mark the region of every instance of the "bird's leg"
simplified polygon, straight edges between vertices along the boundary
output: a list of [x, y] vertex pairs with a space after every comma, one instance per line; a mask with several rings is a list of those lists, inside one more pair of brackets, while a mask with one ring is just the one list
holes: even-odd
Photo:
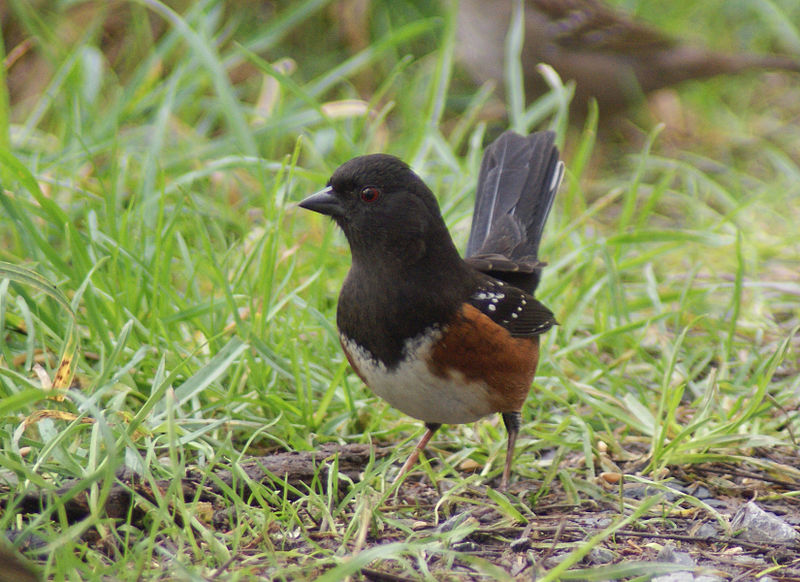
[[514, 450], [521, 423], [521, 416], [520, 412], [507, 412], [502, 414], [502, 418], [507, 431], [507, 455], [501, 480], [499, 490], [503, 491], [507, 488], [510, 476]]
[[441, 424], [433, 423], [425, 423], [426, 431], [400, 470], [400, 471], [395, 479], [394, 483], [398, 483], [402, 478], [417, 462], [421, 451], [425, 449], [426, 446], [434, 434], [441, 426]]

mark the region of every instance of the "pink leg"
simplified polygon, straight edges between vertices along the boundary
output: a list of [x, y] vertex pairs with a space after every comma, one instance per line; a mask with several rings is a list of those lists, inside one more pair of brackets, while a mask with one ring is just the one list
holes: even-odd
[[398, 483], [409, 470], [417, 463], [421, 451], [424, 450], [430, 440], [434, 434], [441, 426], [441, 424], [427, 423], [426, 426], [426, 431], [400, 470], [394, 482], [394, 483]]

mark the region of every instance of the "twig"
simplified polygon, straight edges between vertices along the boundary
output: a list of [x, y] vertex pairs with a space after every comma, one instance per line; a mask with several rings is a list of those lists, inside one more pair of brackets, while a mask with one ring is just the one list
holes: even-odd
[[783, 486], [794, 491], [800, 484], [799, 483], [777, 479], [771, 477], [748, 471], [741, 470], [733, 467], [729, 468], [721, 469], [700, 466], [695, 468], [697, 470], [722, 475], [729, 474], [735, 476], [755, 479]]
[[739, 546], [767, 553], [771, 552], [777, 547], [785, 547], [789, 548], [790, 546], [776, 542], [769, 546], [739, 539], [715, 537], [711, 536], [707, 537], [701, 537], [682, 534], [657, 533], [639, 532], [622, 530], [615, 533], [614, 536], [645, 538], [666, 539], [696, 543], [705, 543], [710, 544], [715, 543]]
[[[777, 547], [792, 548], [785, 544], [778, 543], [766, 545], [739, 539], [716, 537], [712, 536], [706, 537], [693, 536], [685, 534], [655, 533], [649, 532], [639, 532], [627, 530], [621, 530], [614, 533], [614, 536], [644, 538], [665, 539], [695, 543], [718, 544], [734, 545], [767, 553], [771, 552]], [[554, 540], [548, 544], [549, 555], [552, 551], [552, 547], [564, 533], [586, 535], [586, 528], [574, 527], [566, 527], [562, 521], [558, 526], [542, 527], [533, 528], [536, 532], [543, 533], [554, 532]]]

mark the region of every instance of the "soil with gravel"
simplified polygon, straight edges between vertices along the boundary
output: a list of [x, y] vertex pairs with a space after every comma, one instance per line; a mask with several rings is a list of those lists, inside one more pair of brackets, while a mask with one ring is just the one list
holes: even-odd
[[[486, 562], [518, 580], [533, 580], [561, 570], [560, 579], [631, 579], [642, 576], [660, 582], [735, 580], [800, 581], [800, 481], [795, 450], [756, 450], [738, 465], [714, 464], [674, 467], [655, 484], [635, 476], [642, 463], [615, 463], [619, 471], [604, 472], [593, 478], [552, 479], [545, 487], [542, 481], [515, 481], [504, 495], [482, 486], [454, 491], [459, 477], [433, 484], [423, 477], [409, 476], [396, 496], [376, 510], [386, 517], [379, 528], [369, 527], [346, 543], [353, 555], [390, 542], [437, 540], [439, 549], [424, 553], [424, 567], [435, 580], [485, 580]], [[350, 481], [356, 481], [371, 458], [386, 457], [391, 449], [358, 445], [324, 445], [317, 453], [287, 452], [247, 459], [238, 466], [252, 481], [269, 487], [305, 490], [304, 483], [328, 483], [327, 468], [338, 458], [340, 496], [345, 493]], [[223, 531], [230, 529], [229, 509], [221, 492], [226, 487], [247, 487], [228, 470], [218, 470], [212, 480], [199, 471], [189, 470], [181, 483], [186, 500], [199, 499], [209, 511], [204, 520]], [[145, 514], [137, 497], [153, 500], [155, 492], [132, 474], [121, 471], [105, 505], [108, 516], [123, 519], [131, 513], [134, 526]], [[309, 516], [310, 537], [290, 539], [278, 527], [270, 530], [275, 545], [302, 553], [303, 544], [315, 543], [320, 548], [339, 549], [343, 541], [324, 523]], [[360, 569], [353, 579], [390, 582], [418, 579], [409, 575], [409, 566], [393, 559], [377, 560]], [[88, 492], [76, 495], [64, 506], [70, 522], [88, 516]], [[48, 503], [44, 496], [31, 491], [14, 511], [25, 515], [36, 514]], [[620, 523], [646, 501], [654, 504], [643, 516]], [[577, 457], [560, 459], [562, 471], [584, 462]], [[103, 544], [92, 529], [85, 536], [88, 543]], [[235, 556], [226, 568], [229, 572], [243, 556]], [[164, 482], [155, 485], [165, 490], [171, 484]], [[279, 570], [268, 573], [280, 579]]]

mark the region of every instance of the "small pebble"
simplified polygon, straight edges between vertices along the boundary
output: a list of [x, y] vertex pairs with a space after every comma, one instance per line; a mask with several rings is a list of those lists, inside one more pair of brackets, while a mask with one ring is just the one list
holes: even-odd
[[617, 554], [611, 550], [599, 546], [591, 549], [587, 557], [587, 561], [592, 564], [599, 565], [608, 564], [612, 562], [617, 558]]
[[619, 483], [622, 478], [622, 474], [615, 472], [604, 472], [600, 474], [600, 478], [607, 482], [611, 484], [615, 484]]
[[459, 466], [459, 470], [465, 472], [475, 472], [481, 470], [483, 467], [483, 465], [472, 459], [468, 458], [461, 462]]
[[708, 488], [701, 485], [694, 490], [693, 495], [698, 499], [704, 500], [712, 497], [712, 495]]
[[657, 559], [660, 562], [666, 562], [673, 563], [692, 568], [696, 566], [696, 563], [689, 553], [678, 551], [673, 544], [668, 543], [659, 551]]
[[718, 535], [718, 531], [717, 527], [713, 524], [709, 522], [705, 522], [698, 527], [693, 533], [694, 536], [699, 538], [706, 539], [714, 537]]
[[756, 503], [751, 501], [739, 508], [731, 521], [731, 526], [734, 531], [741, 530], [739, 534], [745, 540], [758, 543], [789, 543], [795, 541], [799, 536], [792, 526], [774, 514], [763, 510]]

